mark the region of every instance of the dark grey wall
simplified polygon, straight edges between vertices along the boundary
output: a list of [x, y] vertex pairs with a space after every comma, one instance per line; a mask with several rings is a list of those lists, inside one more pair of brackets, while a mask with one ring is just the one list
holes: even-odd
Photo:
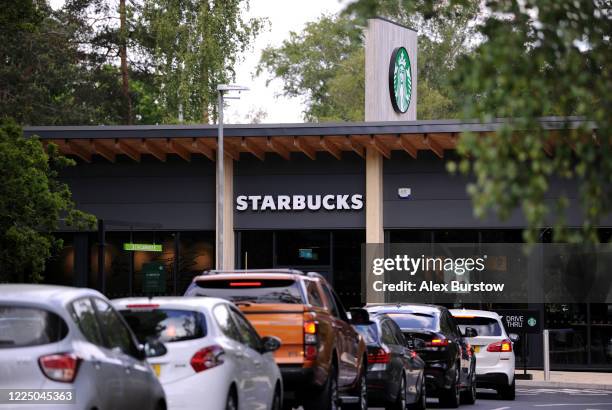
[[[245, 195], [342, 194], [361, 194], [365, 196], [365, 161], [356, 154], [344, 152], [340, 161], [328, 154], [319, 152], [314, 161], [301, 154], [291, 154], [291, 160], [287, 161], [274, 154], [267, 154], [264, 163], [250, 155], [242, 155], [240, 161], [235, 162], [234, 197]], [[235, 211], [234, 216], [235, 229], [322, 229], [345, 228], [365, 228], [365, 213], [364, 208], [358, 211], [328, 211], [324, 210], [314, 211]]]
[[[190, 163], [170, 155], [165, 163], [145, 156], [140, 163], [125, 159], [113, 164], [99, 158], [90, 164], [79, 162], [77, 166], [62, 171], [62, 179], [68, 183], [79, 209], [92, 213], [99, 218], [125, 221], [135, 223], [152, 223], [161, 224], [161, 229], [193, 230], [215, 230], [215, 165], [212, 161], [202, 158], [193, 158]], [[125, 230], [128, 228], [108, 226], [109, 230]]]

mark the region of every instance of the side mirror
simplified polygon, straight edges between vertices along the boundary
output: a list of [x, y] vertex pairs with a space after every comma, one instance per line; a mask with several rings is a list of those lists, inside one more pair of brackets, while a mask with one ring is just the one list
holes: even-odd
[[279, 338], [272, 336], [267, 336], [262, 338], [262, 353], [274, 352], [274, 351], [278, 350], [281, 346], [281, 341]]
[[518, 334], [514, 333], [511, 333], [508, 335], [510, 340], [514, 343], [518, 342], [520, 338]]
[[350, 323], [353, 325], [367, 325], [371, 324], [369, 313], [367, 310], [360, 308], [353, 308], [351, 309], [350, 310]]
[[158, 340], [148, 340], [144, 345], [140, 345], [139, 347], [143, 354], [143, 359], [162, 356], [167, 353], [167, 349], [163, 343]]
[[477, 330], [471, 327], [466, 327], [464, 334], [464, 337], [469, 338], [473, 338], [478, 336], [478, 334]]

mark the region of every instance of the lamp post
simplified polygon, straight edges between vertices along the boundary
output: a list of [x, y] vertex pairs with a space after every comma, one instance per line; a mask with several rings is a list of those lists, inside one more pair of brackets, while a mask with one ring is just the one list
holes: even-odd
[[217, 84], [218, 98], [218, 138], [217, 161], [217, 221], [216, 244], [216, 269], [221, 270], [225, 269], [224, 256], [224, 237], [223, 233], [224, 227], [224, 157], [223, 132], [223, 115], [224, 97], [227, 99], [239, 99], [239, 96], [224, 96], [225, 93], [233, 91], [241, 92], [249, 89], [243, 86], [228, 84]]

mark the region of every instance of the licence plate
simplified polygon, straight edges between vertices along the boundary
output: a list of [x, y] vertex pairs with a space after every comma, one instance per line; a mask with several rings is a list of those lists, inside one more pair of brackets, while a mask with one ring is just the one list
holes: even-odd
[[160, 364], [153, 364], [151, 365], [157, 377], [159, 377], [160, 376], [161, 366]]
[[474, 351], [475, 353], [479, 353], [480, 349], [480, 346], [474, 346]]

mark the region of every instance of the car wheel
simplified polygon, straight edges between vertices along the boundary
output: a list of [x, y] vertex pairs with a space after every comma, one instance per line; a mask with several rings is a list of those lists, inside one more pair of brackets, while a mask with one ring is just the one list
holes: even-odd
[[[355, 391], [355, 394], [359, 399], [357, 403], [352, 403], [347, 405], [343, 405], [342, 408], [346, 408], [352, 410], [368, 410], [367, 395], [367, 387], [366, 370], [363, 366], [359, 378], [359, 383]], [[367, 361], [364, 361], [364, 367]]]
[[426, 400], [427, 402], [426, 394], [426, 388], [424, 380], [423, 381], [421, 387], [421, 388], [418, 399], [415, 403], [410, 404], [406, 407], [410, 410], [425, 410], [426, 408]]
[[312, 392], [312, 394], [304, 401], [304, 410], [339, 410], [339, 396], [337, 378], [337, 371], [335, 365], [332, 365], [328, 378], [325, 384], [322, 388]]
[[475, 369], [472, 369], [472, 374], [469, 388], [461, 393], [461, 403], [464, 404], [468, 404], [473, 405], [476, 401], [476, 390]]
[[513, 380], [512, 384], [508, 386], [503, 386], [498, 389], [498, 393], [503, 400], [515, 400], [515, 380]]
[[238, 409], [238, 405], [236, 395], [233, 389], [231, 389], [226, 400], [226, 403], [225, 410], [236, 410]]
[[406, 394], [407, 396], [405, 378], [401, 377], [400, 385], [395, 402], [385, 407], [388, 410], [406, 410]]
[[440, 404], [444, 407], [455, 408], [459, 407], [460, 401], [459, 381], [460, 369], [459, 365], [457, 363], [455, 370], [455, 375], [454, 380], [449, 389], [442, 390], [440, 397]]

